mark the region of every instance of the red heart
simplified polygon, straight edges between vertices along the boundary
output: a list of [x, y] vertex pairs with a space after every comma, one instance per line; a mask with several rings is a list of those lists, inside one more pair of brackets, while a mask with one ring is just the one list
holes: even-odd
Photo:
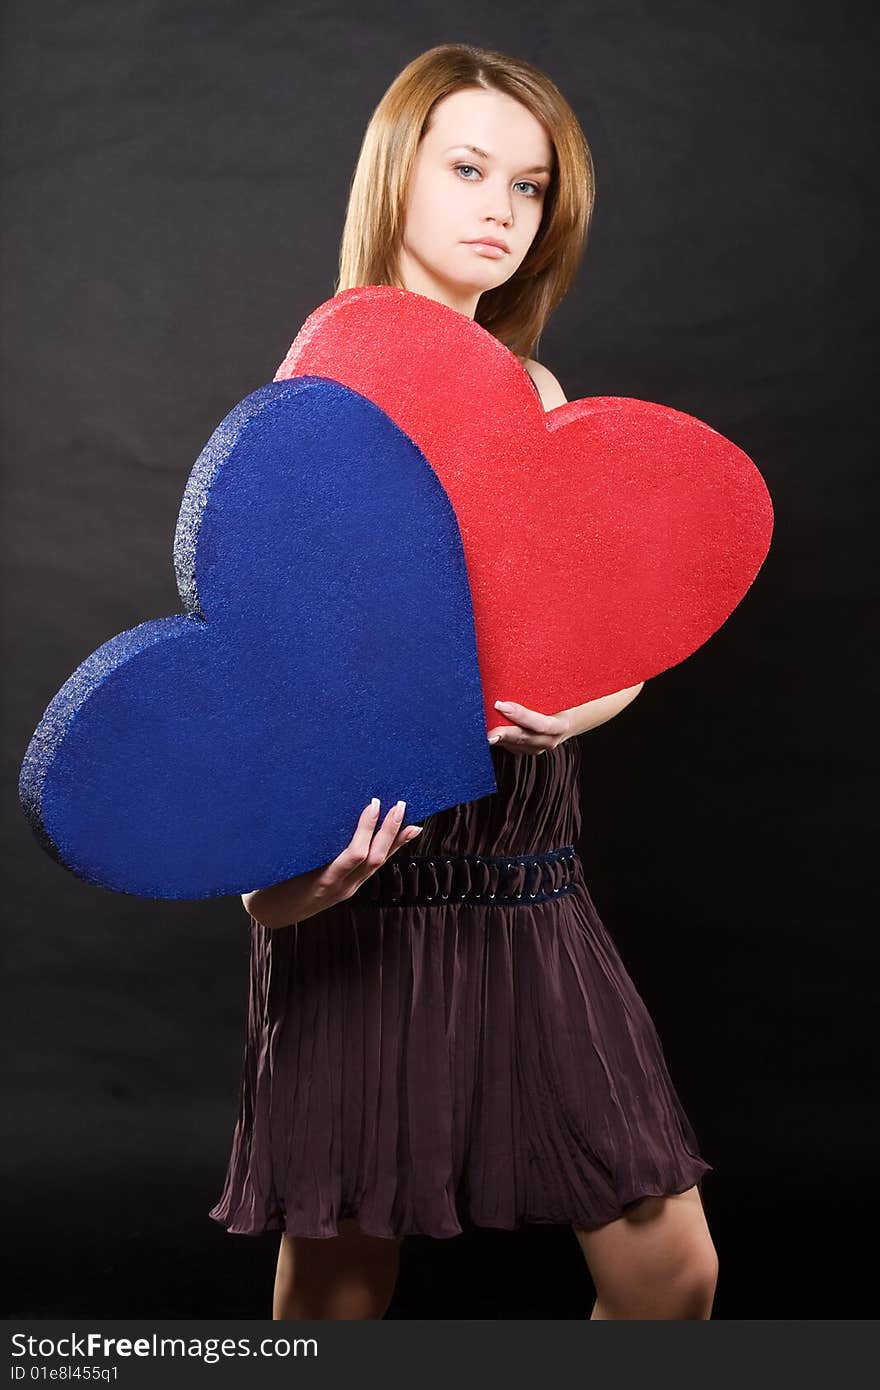
[[773, 524], [772, 504], [762, 477], [746, 454], [707, 424], [678, 410], [630, 398], [587, 398], [544, 412], [528, 375], [512, 352], [469, 317], [426, 297], [387, 285], [347, 289], [315, 309], [301, 329], [274, 378], [309, 375], [331, 377], [372, 400], [418, 444], [446, 490], [458, 519], [470, 583], [488, 728], [504, 720], [493, 707], [497, 697], [552, 714], [637, 683], [683, 661], [716, 631], [742, 599], [768, 552]]

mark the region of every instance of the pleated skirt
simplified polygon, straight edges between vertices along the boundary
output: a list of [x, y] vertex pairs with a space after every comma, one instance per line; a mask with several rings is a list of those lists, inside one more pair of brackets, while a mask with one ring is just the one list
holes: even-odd
[[[573, 847], [543, 843], [546, 862], [568, 864], [566, 883], [553, 890], [546, 872], [542, 884], [492, 896], [485, 860], [498, 845], [478, 846], [480, 884], [472, 851], [467, 862], [471, 896], [454, 892], [451, 880], [465, 861], [453, 852], [432, 862], [448, 875], [429, 896], [407, 888], [406, 863], [395, 869], [395, 895], [386, 882], [376, 902], [376, 887], [304, 921], [271, 931], [252, 919], [248, 1018], [238, 1113], [223, 1191], [209, 1215], [233, 1234], [275, 1231], [331, 1238], [342, 1218], [354, 1218], [365, 1233], [390, 1238], [414, 1233], [448, 1239], [464, 1230], [463, 1222], [509, 1230], [527, 1223], [568, 1223], [589, 1230], [615, 1219], [641, 1197], [680, 1194], [710, 1172], [670, 1077], [655, 1026], [594, 906]], [[561, 758], [546, 760], [551, 772], [560, 772]]]

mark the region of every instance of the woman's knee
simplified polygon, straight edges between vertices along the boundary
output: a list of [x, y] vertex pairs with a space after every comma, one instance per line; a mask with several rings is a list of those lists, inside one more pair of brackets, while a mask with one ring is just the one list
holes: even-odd
[[337, 1237], [322, 1239], [299, 1237], [284, 1232], [280, 1241], [274, 1295], [274, 1316], [279, 1317], [310, 1317], [354, 1320], [382, 1318], [391, 1300], [398, 1273], [400, 1240], [366, 1236], [354, 1220], [339, 1221]]
[[619, 1318], [681, 1320], [710, 1319], [712, 1313], [718, 1274], [718, 1261], [713, 1246], [697, 1243], [688, 1243], [658, 1257], [634, 1257], [625, 1268], [617, 1263], [612, 1269], [606, 1267], [594, 1277], [600, 1311], [593, 1316]]
[[601, 1304], [610, 1316], [657, 1316], [677, 1318], [709, 1317], [718, 1277], [718, 1258], [696, 1188], [669, 1198], [645, 1198], [629, 1207], [622, 1217], [593, 1230], [576, 1230]]
[[675, 1315], [680, 1318], [691, 1319], [708, 1318], [713, 1305], [718, 1280], [719, 1266], [718, 1256], [711, 1238], [706, 1236], [703, 1240], [696, 1242], [685, 1257], [679, 1274], [675, 1280], [672, 1292], [675, 1303], [680, 1311]]
[[393, 1291], [393, 1283], [383, 1283], [380, 1287], [355, 1280], [345, 1280], [341, 1280], [328, 1299], [326, 1316], [335, 1320], [381, 1320], [387, 1311]]

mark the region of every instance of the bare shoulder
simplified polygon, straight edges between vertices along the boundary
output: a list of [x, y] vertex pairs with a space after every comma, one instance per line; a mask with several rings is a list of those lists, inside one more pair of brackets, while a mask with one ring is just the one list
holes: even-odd
[[536, 361], [528, 359], [523, 364], [538, 389], [545, 411], [551, 410], [567, 402], [567, 398], [558, 380], [546, 366]]

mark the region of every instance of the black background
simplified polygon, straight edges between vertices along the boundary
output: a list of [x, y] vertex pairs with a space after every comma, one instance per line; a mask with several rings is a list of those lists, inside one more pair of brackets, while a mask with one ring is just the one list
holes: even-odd
[[[16, 3], [4, 6], [3, 69], [4, 821], [5, 843], [3, 1197], [5, 1316], [269, 1316], [278, 1235], [231, 1236], [207, 1217], [222, 1184], [234, 1117], [246, 1010], [248, 923], [238, 899], [161, 904], [91, 888], [53, 863], [38, 847], [17, 804], [17, 773], [31, 733], [58, 687], [97, 645], [144, 620], [180, 611], [170, 552], [183, 487], [200, 448], [233, 404], [270, 379], [306, 315], [331, 295], [348, 186], [367, 119], [399, 68], [434, 43], [468, 41], [525, 57], [546, 69], [576, 110], [592, 147], [599, 188], [592, 235], [575, 288], [545, 329], [539, 353], [571, 398], [618, 394], [662, 402], [705, 419], [757, 461], [777, 512], [773, 548], [754, 586], [724, 627], [688, 661], [652, 680], [623, 715], [583, 737], [584, 862], [592, 894], [656, 1022], [675, 1083], [714, 1171], [702, 1191], [721, 1266], [715, 1317], [867, 1318], [875, 1311], [862, 1266], [875, 1240], [877, 928], [870, 669], [876, 452], [872, 445], [876, 126], [867, 105], [878, 31], [867, 4], [741, 3], [370, 3]], [[470, 1230], [452, 1241], [408, 1238], [390, 1317], [588, 1317], [593, 1298], [586, 1267], [569, 1228], [529, 1226], [517, 1232]]]

